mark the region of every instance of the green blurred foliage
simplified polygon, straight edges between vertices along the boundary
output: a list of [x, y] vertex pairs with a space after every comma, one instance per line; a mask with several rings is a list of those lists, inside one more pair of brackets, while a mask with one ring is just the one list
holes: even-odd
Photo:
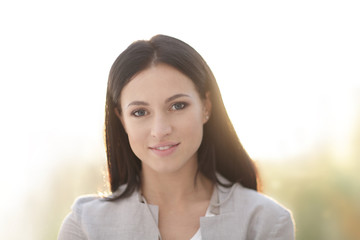
[[333, 240], [355, 240], [360, 239], [360, 176], [359, 172], [360, 168], [360, 126], [358, 130], [354, 132], [352, 152], [347, 155], [349, 159], [338, 159], [330, 154], [330, 148], [316, 149], [313, 153], [291, 159], [284, 159], [275, 163], [266, 161], [259, 163], [260, 172], [262, 177], [264, 193], [274, 198], [292, 211], [294, 219], [296, 223], [296, 240], [320, 239]]
[[81, 195], [90, 194], [96, 194], [104, 191], [107, 189], [104, 177], [104, 166], [99, 163], [99, 160], [88, 164], [72, 162], [69, 162], [57, 167], [57, 171], [54, 171], [49, 181], [42, 186], [42, 191], [34, 191], [32, 195], [28, 197], [32, 201], [27, 201], [30, 210], [23, 216], [28, 219], [34, 230], [32, 238], [26, 238], [29, 239], [44, 240], [53, 239], [57, 239], [57, 235], [63, 220], [71, 210], [71, 206], [76, 198]]
[[333, 240], [344, 239], [360, 239], [360, 183], [358, 175], [355, 171], [341, 171], [337, 167], [327, 163], [327, 159], [322, 159], [323, 163], [320, 167], [313, 167], [313, 165], [284, 163], [280, 164], [269, 163], [261, 164], [261, 170], [263, 177], [264, 192], [277, 200], [292, 211], [294, 219], [296, 223], [296, 235], [298, 240], [321, 239]]

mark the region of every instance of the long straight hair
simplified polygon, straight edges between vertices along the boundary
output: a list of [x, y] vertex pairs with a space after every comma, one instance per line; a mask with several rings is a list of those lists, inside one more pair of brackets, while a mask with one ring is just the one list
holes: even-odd
[[[258, 190], [258, 174], [254, 163], [248, 155], [241, 144], [225, 109], [215, 77], [207, 64], [197, 51], [182, 41], [175, 38], [163, 35], [156, 35], [148, 41], [143, 40], [134, 42], [117, 57], [110, 70], [107, 89], [105, 116], [105, 133], [110, 191], [115, 192], [121, 185], [126, 185], [125, 189], [117, 198], [127, 197], [140, 187], [141, 162], [131, 149], [127, 135], [120, 121], [115, 113], [115, 109], [121, 110], [119, 102], [121, 92], [124, 86], [138, 73], [153, 65], [161, 63], [170, 65], [184, 74], [192, 80], [201, 98], [204, 99], [209, 91], [212, 106], [210, 119], [204, 125], [202, 142], [198, 150], [198, 166], [197, 173], [201, 173], [214, 183], [218, 183], [226, 187], [237, 182], [247, 188]], [[230, 185], [226, 185], [218, 180], [216, 176], [217, 171], [230, 181]]]

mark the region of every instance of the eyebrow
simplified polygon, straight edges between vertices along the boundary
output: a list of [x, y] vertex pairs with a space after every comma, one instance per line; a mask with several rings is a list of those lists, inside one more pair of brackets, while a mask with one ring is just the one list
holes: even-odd
[[[189, 95], [185, 94], [176, 94], [170, 97], [165, 100], [165, 103], [168, 103], [178, 98], [183, 97], [190, 97]], [[130, 103], [127, 107], [134, 106], [132, 105], [139, 106], [149, 106], [149, 103], [142, 101], [134, 101]]]
[[178, 98], [183, 97], [191, 97], [189, 95], [185, 94], [175, 94], [174, 96], [170, 97], [167, 99], [166, 99], [165, 103], [171, 102], [172, 101]]

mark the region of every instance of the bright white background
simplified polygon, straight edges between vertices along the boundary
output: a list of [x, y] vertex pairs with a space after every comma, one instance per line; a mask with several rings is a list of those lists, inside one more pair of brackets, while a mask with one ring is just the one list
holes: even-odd
[[[360, 86], [360, 9], [357, 1], [192, 1], [1, 1], [0, 6], [0, 110], [1, 114], [0, 125], [0, 187], [2, 194], [0, 209], [0, 228], [10, 226], [5, 232], [13, 232], [12, 226], [26, 222], [22, 217], [23, 208], [32, 206], [25, 202], [29, 193], [35, 191], [41, 196], [46, 189], [46, 183], [62, 165], [75, 161], [79, 164], [102, 163], [105, 158], [102, 136], [105, 98], [108, 70], [115, 59], [133, 40], [148, 39], [158, 33], [170, 35], [181, 39], [193, 46], [206, 60], [216, 76], [228, 111], [242, 143], [253, 158], [258, 161], [280, 161], [326, 146], [339, 159], [350, 154], [349, 145], [352, 138], [352, 132], [359, 120]], [[32, 239], [29, 235], [23, 239]]]

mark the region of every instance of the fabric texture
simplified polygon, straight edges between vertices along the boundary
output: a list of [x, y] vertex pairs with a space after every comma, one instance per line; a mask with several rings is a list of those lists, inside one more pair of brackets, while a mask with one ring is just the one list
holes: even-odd
[[[202, 238], [200, 228], [198, 230], [190, 240], [202, 240]], [[208, 207], [206, 212], [205, 217], [208, 217], [215, 216], [214, 214], [210, 212], [209, 207]]]
[[[291, 214], [289, 211], [270, 198], [253, 190], [245, 188], [237, 183], [230, 188], [225, 188], [218, 184], [217, 185], [210, 202], [209, 209], [210, 214], [215, 216], [200, 218], [200, 225], [201, 239], [206, 240], [217, 240], [221, 239], [234, 240], [290, 240], [294, 239], [294, 226]], [[64, 220], [58, 236], [58, 240], [94, 240], [104, 239], [108, 240], [123, 239], [151, 239], [155, 240], [159, 239], [159, 232], [157, 227], [158, 217], [158, 207], [154, 205], [146, 204], [141, 200], [141, 193], [135, 192], [129, 197], [124, 199], [109, 201], [103, 198], [96, 196], [84, 196], [77, 199], [72, 207], [72, 211]], [[218, 174], [218, 179], [223, 183], [228, 183], [228, 181]], [[122, 186], [114, 195], [121, 193], [125, 186]]]

